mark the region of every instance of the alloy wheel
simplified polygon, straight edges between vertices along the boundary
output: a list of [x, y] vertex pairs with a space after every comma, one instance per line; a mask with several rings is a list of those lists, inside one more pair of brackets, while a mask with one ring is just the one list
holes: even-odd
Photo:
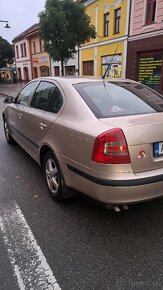
[[50, 190], [53, 194], [57, 193], [59, 188], [59, 174], [57, 166], [54, 160], [50, 158], [48, 160], [47, 158], [45, 170], [46, 174], [46, 178], [48, 186]]
[[4, 130], [6, 138], [8, 141], [10, 138], [9, 128], [8, 125], [6, 121], [4, 121]]

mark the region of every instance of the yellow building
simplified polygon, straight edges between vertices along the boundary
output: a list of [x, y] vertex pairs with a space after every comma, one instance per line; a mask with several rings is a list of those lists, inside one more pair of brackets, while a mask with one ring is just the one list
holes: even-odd
[[87, 75], [102, 76], [108, 66], [108, 71], [107, 75], [113, 77], [125, 77], [126, 73], [126, 60], [127, 50], [128, 28], [129, 22], [130, 0], [81, 0], [85, 7], [85, 11], [91, 19], [91, 25], [92, 23], [95, 27], [97, 35], [95, 39], [91, 39], [83, 45], [80, 49], [80, 59], [81, 75]]

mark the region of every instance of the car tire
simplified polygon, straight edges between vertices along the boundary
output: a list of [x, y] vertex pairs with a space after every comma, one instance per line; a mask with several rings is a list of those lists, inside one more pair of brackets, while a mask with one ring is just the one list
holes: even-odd
[[7, 121], [4, 119], [3, 123], [4, 121], [4, 131], [6, 140], [8, 144], [15, 144], [16, 142], [12, 137], [10, 133], [10, 131]]
[[53, 199], [53, 200], [58, 202], [70, 196], [67, 195], [68, 189], [65, 185], [62, 172], [58, 162], [53, 152], [50, 151], [45, 154], [45, 155], [43, 163], [43, 172], [50, 195]]

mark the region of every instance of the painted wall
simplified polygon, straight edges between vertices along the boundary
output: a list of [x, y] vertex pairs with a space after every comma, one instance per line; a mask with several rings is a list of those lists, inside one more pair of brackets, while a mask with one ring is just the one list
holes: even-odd
[[121, 78], [123, 74], [122, 70], [124, 62], [123, 56], [124, 54], [124, 43], [123, 41], [121, 42], [113, 43], [108, 45], [104, 45], [97, 48], [97, 66], [98, 70], [97, 73], [98, 76], [102, 76], [106, 68], [106, 66], [105, 65], [103, 69], [102, 61], [102, 57], [103, 59], [106, 55], [107, 56], [111, 55], [111, 60], [116, 50], [116, 55], [122, 56], [121, 57], [121, 76], [120, 74]]
[[[97, 1], [92, 2], [90, 5], [89, 5], [85, 7], [85, 11], [90, 18], [91, 22], [91, 24], [95, 26], [97, 33], [98, 34], [97, 28], [96, 25], [97, 20], [96, 19], [96, 8], [98, 8], [98, 6]], [[85, 45], [94, 43], [96, 41], [93, 39], [91, 39], [87, 42], [85, 42]]]
[[[64, 75], [66, 75], [66, 67], [75, 67], [75, 75], [78, 75], [78, 51], [75, 55], [74, 53], [74, 57], [68, 60], [64, 65]], [[59, 67], [59, 75], [61, 75], [61, 63], [60, 61], [58, 62], [51, 61], [51, 68], [52, 76], [55, 76], [55, 72], [54, 67]]]
[[[36, 76], [34, 73], [34, 68], [37, 69], [37, 76], [39, 77], [43, 76], [42, 75], [41, 69], [43, 66], [48, 68], [48, 72], [47, 75], [51, 75], [51, 63], [50, 59], [49, 54], [44, 51], [40, 51], [42, 50], [40, 44], [40, 39], [36, 32], [35, 34], [29, 37], [29, 43], [31, 55], [31, 60], [32, 74], [32, 78], [35, 78]], [[35, 44], [35, 51], [34, 48], [34, 42]]]
[[[25, 70], [28, 70], [28, 79], [31, 80], [32, 78], [31, 69], [30, 56], [29, 43], [27, 39], [22, 38], [21, 40], [14, 42], [15, 56], [15, 60], [17, 72], [18, 79], [23, 80], [27, 80], [26, 77]], [[22, 56], [21, 51], [21, 45], [25, 45], [24, 44], [26, 45], [26, 56]], [[17, 52], [16, 47], [18, 47], [19, 57], [17, 56]], [[21, 70], [21, 78], [19, 78], [19, 74], [18, 71], [20, 72]]]
[[145, 25], [146, 14], [147, 0], [143, 1], [137, 0], [133, 0], [132, 3], [131, 15], [131, 19], [130, 36], [141, 34], [154, 31], [157, 30], [163, 29], [163, 0], [157, 0], [156, 9], [156, 13], [155, 22], [149, 25]]

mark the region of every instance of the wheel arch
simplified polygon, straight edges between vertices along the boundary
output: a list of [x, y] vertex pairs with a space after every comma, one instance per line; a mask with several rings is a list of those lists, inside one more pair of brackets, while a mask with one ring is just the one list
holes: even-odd
[[[43, 171], [44, 169], [44, 161], [45, 155], [49, 152], [51, 152], [54, 156], [55, 158], [55, 162], [59, 171], [60, 175], [61, 187], [62, 188], [61, 193], [57, 196], [52, 198], [57, 201], [61, 201], [63, 199], [71, 197], [73, 194], [70, 189], [68, 189], [67, 185], [66, 185], [62, 170], [59, 163], [58, 158], [57, 158], [55, 153], [51, 147], [47, 145], [43, 145], [40, 151], [40, 165]], [[49, 189], [49, 186], [48, 187]]]
[[69, 175], [69, 171], [66, 165], [62, 163], [62, 161], [58, 159], [58, 157], [56, 153], [52, 148], [52, 147], [46, 144], [45, 144], [41, 147], [40, 151], [39, 162], [41, 169], [43, 169], [44, 159], [47, 152], [51, 152], [53, 153], [55, 158], [62, 173], [62, 175], [65, 185], [69, 187], [70, 189], [71, 185], [71, 180]]
[[46, 154], [46, 153], [50, 151], [51, 152], [55, 155], [54, 150], [53, 152], [52, 148], [47, 145], [43, 145], [41, 148], [40, 153], [40, 164], [41, 168], [42, 168], [44, 160], [44, 158]]

